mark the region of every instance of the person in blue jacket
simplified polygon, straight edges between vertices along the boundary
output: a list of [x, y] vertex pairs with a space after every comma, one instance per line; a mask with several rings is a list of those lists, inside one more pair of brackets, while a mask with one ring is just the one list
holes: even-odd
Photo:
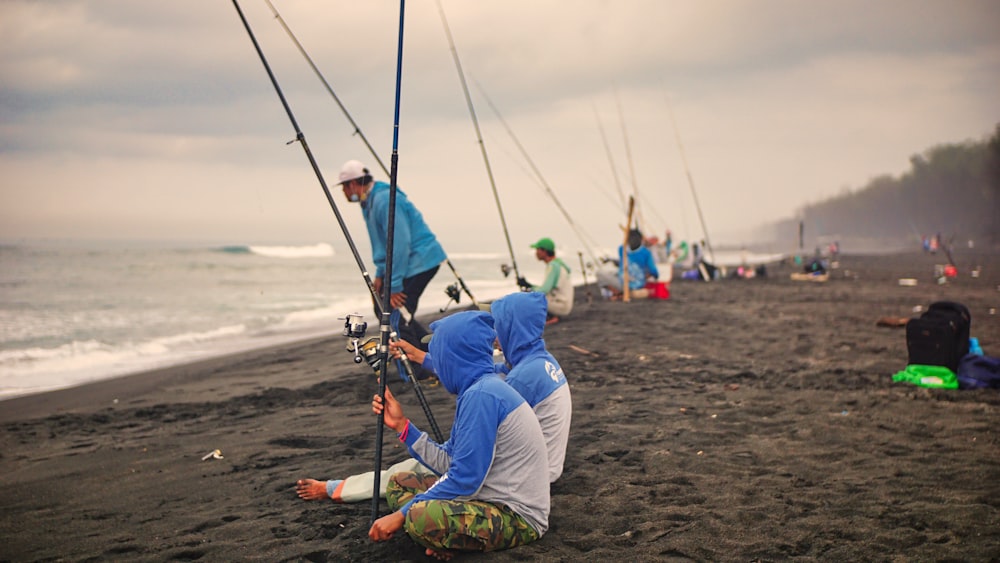
[[[634, 297], [648, 297], [648, 292], [645, 288], [647, 283], [655, 281], [659, 278], [659, 272], [653, 255], [649, 248], [643, 245], [643, 234], [637, 229], [630, 229], [628, 237], [627, 265], [629, 277], [629, 286], [630, 292], [635, 292]], [[624, 291], [625, 251], [622, 245], [618, 247], [617, 275], [613, 272], [605, 269], [598, 272], [598, 285], [610, 292], [614, 299]]]
[[[348, 160], [339, 172], [339, 182], [348, 201], [360, 203], [369, 236], [376, 271], [373, 286], [380, 297], [385, 283], [390, 283], [390, 303], [393, 309], [400, 311], [402, 319], [398, 328], [399, 337], [422, 349], [420, 341], [428, 332], [415, 318], [420, 297], [447, 257], [436, 237], [426, 224], [421, 214], [402, 190], [397, 187], [395, 205], [392, 280], [385, 281], [390, 187], [388, 183], [374, 180], [368, 168], [356, 160]], [[418, 374], [418, 378], [424, 378], [427, 374]]]
[[393, 512], [374, 521], [368, 535], [374, 541], [385, 541], [402, 529], [416, 542], [426, 547], [426, 555], [448, 559], [457, 551], [489, 551], [509, 548], [535, 541], [547, 531], [550, 503], [546, 446], [539, 422], [528, 403], [494, 372], [493, 345], [495, 334], [491, 315], [481, 311], [462, 311], [430, 324], [433, 335], [428, 347], [443, 388], [457, 396], [456, 411], [449, 438], [443, 445], [435, 442], [404, 415], [402, 407], [387, 388], [384, 403], [377, 394], [372, 400], [372, 410], [383, 415], [384, 425], [394, 430], [414, 458], [437, 475], [403, 471], [390, 477], [385, 496]]

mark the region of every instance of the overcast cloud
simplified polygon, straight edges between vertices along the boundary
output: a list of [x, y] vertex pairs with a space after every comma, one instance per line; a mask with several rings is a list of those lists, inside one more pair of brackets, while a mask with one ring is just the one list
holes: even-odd
[[[481, 84], [582, 233], [608, 247], [615, 245], [624, 214], [618, 188], [639, 194], [644, 225], [660, 236], [666, 228], [700, 238], [701, 230], [670, 116], [672, 112], [712, 240], [738, 242], [741, 229], [792, 216], [798, 208], [885, 175], [905, 172], [911, 156], [937, 144], [985, 138], [1000, 120], [1000, 3], [992, 1], [871, 1], [442, 0], [470, 88], [514, 247], [520, 249], [548, 235], [564, 248], [580, 248], [579, 241], [473, 83]], [[31, 1], [0, 2], [0, 240], [40, 238], [178, 240], [243, 244], [343, 242], [335, 217], [299, 144], [291, 143], [296, 134], [231, 2]], [[502, 223], [435, 1], [412, 0], [406, 4], [399, 137], [399, 181], [450, 251], [506, 252]], [[387, 165], [391, 154], [399, 21], [398, 1], [272, 1]], [[335, 183], [340, 164], [353, 157], [378, 168], [344, 116], [262, 0], [240, 3], [352, 233], [365, 237], [358, 209], [345, 201]], [[613, 157], [609, 162], [598, 119]]]

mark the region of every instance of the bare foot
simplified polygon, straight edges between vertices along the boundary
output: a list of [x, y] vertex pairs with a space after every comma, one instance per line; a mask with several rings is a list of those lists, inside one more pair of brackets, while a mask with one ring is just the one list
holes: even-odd
[[318, 500], [328, 498], [326, 491], [326, 482], [312, 479], [301, 479], [296, 482], [296, 491], [298, 496], [304, 500]]
[[445, 550], [435, 550], [428, 547], [425, 551], [425, 555], [438, 559], [438, 560], [447, 561], [451, 560], [455, 553]]

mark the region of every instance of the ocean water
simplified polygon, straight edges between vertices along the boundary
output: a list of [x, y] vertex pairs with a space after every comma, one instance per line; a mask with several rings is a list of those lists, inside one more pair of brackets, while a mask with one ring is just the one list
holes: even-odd
[[[296, 246], [145, 246], [26, 243], [0, 245], [0, 400], [266, 346], [326, 335], [342, 335], [347, 314], [362, 314], [369, 327], [369, 335], [377, 335], [378, 322], [359, 267], [349, 251], [338, 252], [328, 243]], [[478, 300], [493, 299], [517, 289], [513, 277], [504, 278], [500, 266], [506, 260], [502, 254], [461, 254], [448, 257]], [[445, 264], [423, 294], [418, 314], [436, 311], [452, 303], [444, 290], [457, 279]], [[463, 294], [458, 307], [472, 302]], [[353, 361], [345, 350], [343, 361]]]

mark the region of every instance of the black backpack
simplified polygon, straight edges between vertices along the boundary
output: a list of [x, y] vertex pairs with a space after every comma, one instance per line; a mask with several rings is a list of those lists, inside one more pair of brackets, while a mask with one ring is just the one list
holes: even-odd
[[941, 301], [931, 304], [926, 312], [919, 317], [910, 320], [906, 326], [907, 350], [910, 364], [944, 366], [957, 374], [959, 362], [969, 351], [969, 342], [971, 319], [968, 309], [960, 303]]

